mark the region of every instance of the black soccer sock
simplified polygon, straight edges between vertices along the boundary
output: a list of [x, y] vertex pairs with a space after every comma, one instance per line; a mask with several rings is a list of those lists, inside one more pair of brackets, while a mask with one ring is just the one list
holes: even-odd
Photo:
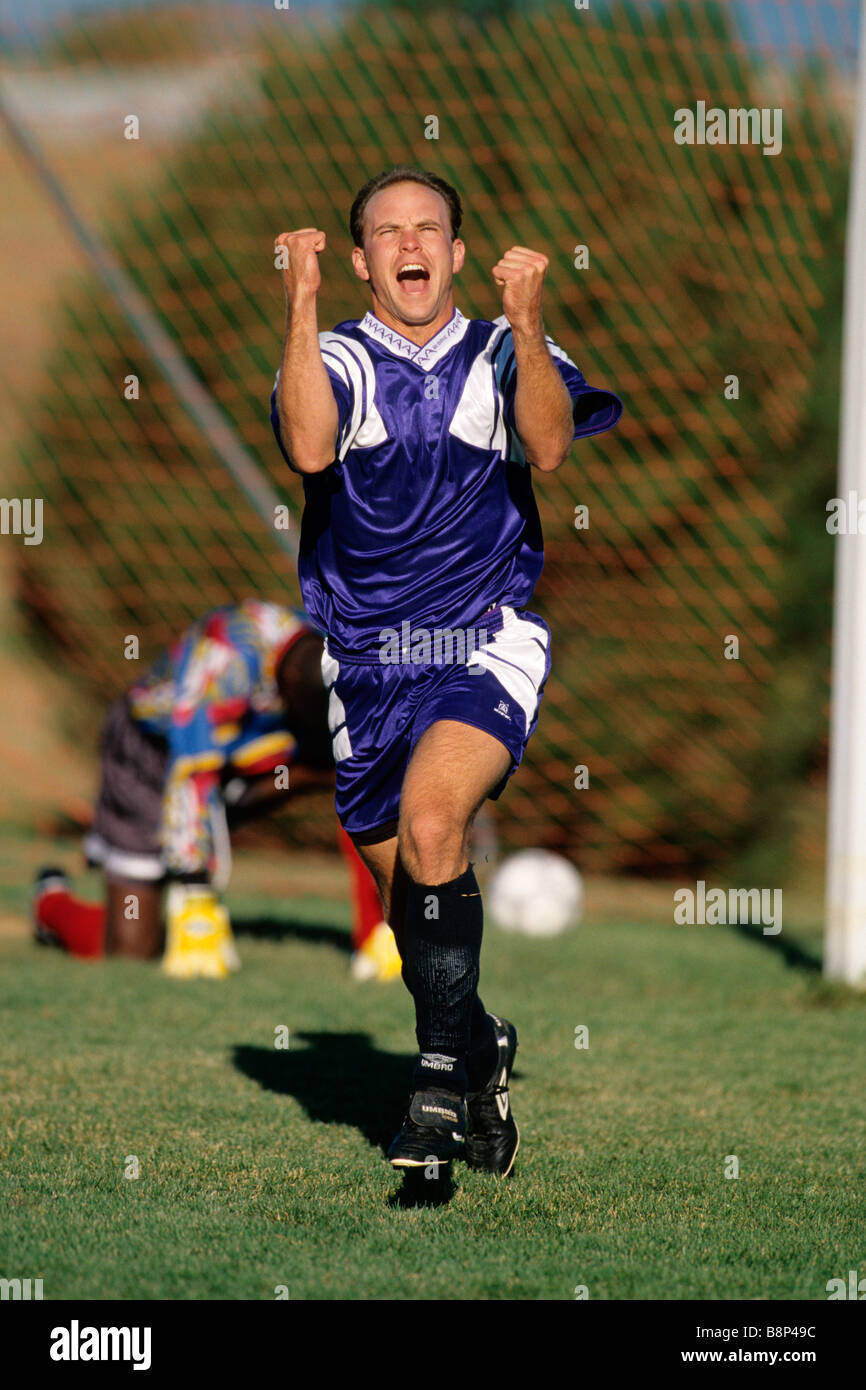
[[468, 1073], [465, 1059], [461, 1056], [436, 1052], [422, 1051], [413, 1071], [412, 1091], [439, 1090], [462, 1096], [466, 1094], [468, 1087]]
[[477, 993], [483, 920], [482, 901], [472, 865], [461, 876], [445, 884], [425, 885], [409, 880], [407, 892], [406, 923], [403, 938], [403, 978], [412, 995], [416, 1006], [416, 1031], [420, 1052], [456, 1059], [460, 1066], [453, 1072], [442, 1072], [450, 1081], [438, 1083], [448, 1089], [455, 1089], [458, 1084], [465, 1090], [465, 1061], [470, 1049], [485, 1026], [480, 1017], [484, 1012]]
[[473, 1092], [481, 1089], [489, 1082], [497, 1063], [499, 1051], [494, 1024], [476, 994], [477, 1008], [473, 1009], [471, 1044], [466, 1060], [468, 1089]]

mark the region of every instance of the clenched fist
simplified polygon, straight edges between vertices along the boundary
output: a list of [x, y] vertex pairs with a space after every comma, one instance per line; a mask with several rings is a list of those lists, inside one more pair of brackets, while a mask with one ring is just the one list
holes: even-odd
[[326, 233], [314, 228], [305, 228], [279, 235], [275, 244], [275, 262], [282, 271], [287, 300], [290, 304], [299, 292], [315, 296], [321, 283], [321, 276], [318, 259], [326, 244]]
[[512, 246], [493, 268], [493, 278], [502, 291], [503, 311], [513, 329], [525, 331], [542, 331], [542, 291], [544, 278], [549, 262], [546, 256], [522, 246]]

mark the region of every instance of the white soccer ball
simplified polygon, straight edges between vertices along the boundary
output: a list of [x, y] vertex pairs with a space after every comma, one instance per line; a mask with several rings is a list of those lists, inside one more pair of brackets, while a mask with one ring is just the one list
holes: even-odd
[[485, 896], [492, 916], [502, 929], [532, 937], [554, 937], [580, 921], [583, 909], [584, 890], [582, 876], [570, 861], [551, 851], [540, 849], [526, 849], [518, 852], [504, 860], [495, 871]]

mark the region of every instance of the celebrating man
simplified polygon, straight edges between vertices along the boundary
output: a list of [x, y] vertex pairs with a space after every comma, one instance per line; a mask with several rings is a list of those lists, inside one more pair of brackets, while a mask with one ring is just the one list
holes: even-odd
[[288, 304], [285, 343], [272, 401], [272, 420], [283, 454], [304, 480], [305, 502], [298, 571], [307, 612], [327, 636], [323, 664], [337, 772], [336, 813], [376, 878], [403, 962], [403, 978], [414, 1000], [419, 1054], [407, 1116], [388, 1153], [395, 1167], [414, 1167], [463, 1155], [471, 1166], [502, 1174], [511, 1172], [519, 1140], [507, 1093], [518, 1038], [513, 1024], [485, 1011], [478, 994], [483, 905], [466, 846], [474, 816], [487, 797], [498, 797], [520, 761], [535, 724], [549, 665], [549, 631], [539, 616], [525, 612], [543, 565], [542, 539], [529, 468], [552, 472], [566, 459], [572, 440], [608, 429], [622, 413], [616, 396], [589, 387], [574, 364], [544, 333], [541, 305], [546, 256], [514, 245], [493, 269], [504, 311], [496, 322], [466, 319], [455, 307], [452, 281], [464, 263], [460, 200], [454, 188], [434, 174], [401, 165], [367, 182], [355, 198], [350, 216], [355, 274], [369, 286], [372, 305], [364, 317], [319, 334], [316, 307], [325, 234], [309, 228], [283, 234], [276, 241]]

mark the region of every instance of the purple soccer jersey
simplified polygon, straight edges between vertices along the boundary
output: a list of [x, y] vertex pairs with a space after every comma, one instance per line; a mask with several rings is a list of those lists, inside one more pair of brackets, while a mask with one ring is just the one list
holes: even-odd
[[[507, 320], [469, 320], [456, 310], [449, 322], [424, 346], [415, 345], [370, 314], [319, 335], [322, 355], [339, 408], [339, 433], [335, 463], [323, 472], [304, 476], [305, 502], [299, 557], [299, 576], [306, 612], [328, 636], [328, 650], [343, 662], [377, 663], [384, 629], [467, 629], [495, 605], [521, 610], [529, 602], [543, 565], [542, 535], [528, 465], [514, 425], [516, 370], [513, 339]], [[548, 338], [549, 349], [573, 401], [574, 439], [595, 435], [615, 425], [623, 410], [617, 395], [589, 386], [571, 359]], [[274, 391], [271, 402], [272, 423], [283, 454]]]
[[[405, 771], [419, 737], [438, 720], [459, 721], [487, 732], [507, 748], [513, 773], [535, 726], [550, 662], [549, 630], [538, 616], [525, 612], [543, 565], [542, 537], [528, 463], [515, 427], [516, 362], [508, 320], [468, 320], [457, 310], [442, 330], [420, 348], [370, 314], [318, 336], [338, 408], [339, 426], [335, 462], [323, 472], [303, 477], [306, 500], [298, 563], [306, 612], [327, 635], [323, 667], [337, 775], [335, 807], [345, 829], [357, 839], [381, 840], [394, 833]], [[575, 439], [592, 435], [616, 425], [623, 408], [615, 394], [589, 386], [571, 359], [548, 338], [549, 350], [572, 399]], [[435, 647], [441, 636], [447, 649], [453, 637], [465, 639], [456, 659]], [[270, 411], [277, 439], [282, 447], [274, 392]]]

